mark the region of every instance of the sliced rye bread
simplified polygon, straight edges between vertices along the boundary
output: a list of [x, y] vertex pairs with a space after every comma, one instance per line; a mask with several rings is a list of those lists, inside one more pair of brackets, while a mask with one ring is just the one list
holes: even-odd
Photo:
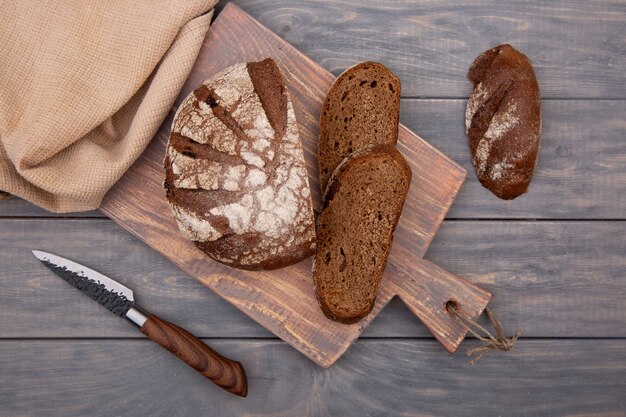
[[347, 69], [333, 84], [327, 95], [321, 111], [320, 124], [320, 136], [318, 158], [320, 186], [323, 193], [326, 188], [328, 179], [339, 163], [351, 153], [367, 145], [374, 144], [395, 145], [397, 141], [401, 87], [400, 80], [384, 65], [374, 62], [365, 62]]
[[353, 323], [365, 317], [373, 308], [379, 284], [391, 249], [394, 231], [398, 222], [411, 180], [411, 171], [403, 156], [391, 145], [370, 145], [353, 153], [340, 164], [330, 178], [323, 200], [322, 210], [317, 223], [317, 248], [313, 272], [317, 298], [323, 312], [328, 318], [345, 323]]

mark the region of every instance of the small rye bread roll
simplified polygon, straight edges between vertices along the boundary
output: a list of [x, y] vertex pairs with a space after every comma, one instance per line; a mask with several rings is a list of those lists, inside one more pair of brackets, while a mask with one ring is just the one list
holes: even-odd
[[501, 199], [510, 200], [526, 192], [533, 176], [540, 144], [541, 124], [539, 87], [531, 63], [528, 58], [509, 45], [500, 45], [479, 55], [470, 68], [468, 74], [468, 79], [475, 85], [467, 104], [465, 119], [466, 132], [476, 174], [481, 184]]
[[210, 257], [229, 266], [245, 269], [274, 269], [296, 263], [312, 255], [315, 249], [314, 218], [307, 172], [297, 128], [294, 110], [279, 69], [272, 59], [267, 59], [261, 62], [236, 64], [221, 71], [190, 94], [181, 104], [174, 118], [164, 161], [166, 173], [164, 189], [180, 231]]
[[341, 162], [331, 177], [323, 199], [322, 210], [317, 222], [317, 248], [313, 270], [316, 295], [322, 310], [328, 318], [345, 323], [353, 323], [368, 315], [374, 305], [378, 288], [391, 249], [394, 231], [398, 222], [411, 180], [411, 171], [403, 156], [391, 145], [369, 145], [351, 154]]
[[374, 62], [364, 62], [349, 68], [340, 75], [329, 90], [323, 105], [320, 118], [320, 137], [318, 155], [320, 186], [322, 194], [326, 188], [329, 177], [340, 162], [352, 152], [370, 144], [380, 144], [395, 145], [397, 141], [401, 87], [400, 80], [384, 65]]

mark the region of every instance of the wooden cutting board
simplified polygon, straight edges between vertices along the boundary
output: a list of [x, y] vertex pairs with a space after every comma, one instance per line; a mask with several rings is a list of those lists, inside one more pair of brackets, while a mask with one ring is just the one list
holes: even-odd
[[169, 116], [146, 151], [107, 195], [101, 207], [102, 212], [266, 328], [324, 368], [332, 365], [360, 335], [363, 330], [394, 296], [398, 295], [449, 352], [455, 352], [467, 332], [444, 308], [452, 298], [468, 316], [477, 317], [490, 300], [490, 294], [422, 258], [466, 177], [466, 170], [401, 125], [397, 147], [408, 161], [413, 171], [412, 183], [400, 222], [394, 236], [394, 244], [373, 312], [358, 324], [346, 325], [327, 320], [318, 307], [313, 288], [311, 272], [311, 259], [281, 270], [253, 272], [233, 269], [211, 260], [179, 233], [161, 186], [164, 176], [162, 160], [174, 112], [184, 97], [208, 78], [224, 68], [236, 63], [262, 60], [267, 57], [273, 58], [282, 69], [292, 98], [307, 162], [315, 210], [320, 208], [320, 194], [316, 161], [319, 113], [324, 98], [334, 79], [333, 75], [311, 60], [234, 5], [228, 4], [216, 19], [208, 34], [189, 77]]

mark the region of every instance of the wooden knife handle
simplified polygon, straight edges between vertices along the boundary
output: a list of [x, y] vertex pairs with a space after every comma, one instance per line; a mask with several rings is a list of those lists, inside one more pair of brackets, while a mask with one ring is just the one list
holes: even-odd
[[154, 315], [150, 315], [146, 321], [140, 329], [142, 333], [175, 355], [184, 362], [198, 371], [217, 385], [229, 392], [243, 397], [247, 396], [247, 380], [243, 366], [239, 362], [231, 360], [221, 355], [205, 344], [199, 339], [184, 329], [166, 321]]

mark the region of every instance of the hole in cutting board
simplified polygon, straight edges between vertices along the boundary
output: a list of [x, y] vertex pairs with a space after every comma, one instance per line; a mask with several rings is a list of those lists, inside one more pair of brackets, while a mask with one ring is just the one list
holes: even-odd
[[446, 303], [445, 305], [445, 309], [448, 314], [451, 310], [460, 311], [460, 305], [457, 301], [453, 299], [449, 299]]

